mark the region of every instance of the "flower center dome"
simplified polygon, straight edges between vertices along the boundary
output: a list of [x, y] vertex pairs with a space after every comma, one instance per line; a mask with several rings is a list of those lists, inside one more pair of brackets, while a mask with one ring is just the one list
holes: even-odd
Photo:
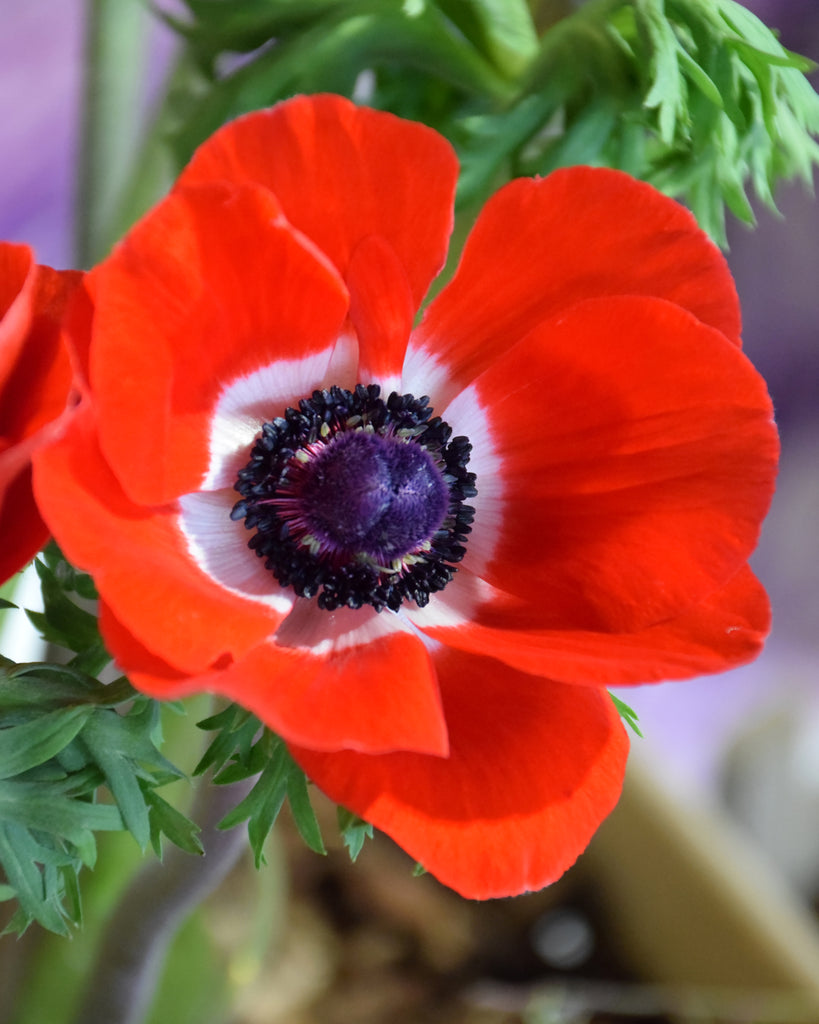
[[264, 426], [235, 485], [241, 496], [230, 515], [254, 531], [249, 543], [278, 581], [303, 597], [317, 597], [318, 606], [327, 610], [371, 604], [378, 612], [387, 607], [396, 611], [406, 598], [425, 606], [430, 593], [441, 589], [453, 578], [456, 563], [462, 559], [474, 511], [464, 500], [476, 494], [474, 474], [466, 471], [471, 446], [465, 437], [452, 437], [451, 427], [433, 415], [427, 399], [393, 393], [384, 402], [377, 385], [359, 386], [352, 392], [336, 387], [315, 393]]
[[298, 497], [294, 502], [310, 533], [327, 552], [338, 556], [361, 555], [382, 563], [402, 558], [431, 538], [441, 524], [449, 504], [448, 491], [440, 470], [427, 450], [419, 444], [358, 429], [338, 433], [311, 458], [302, 464], [304, 480]]

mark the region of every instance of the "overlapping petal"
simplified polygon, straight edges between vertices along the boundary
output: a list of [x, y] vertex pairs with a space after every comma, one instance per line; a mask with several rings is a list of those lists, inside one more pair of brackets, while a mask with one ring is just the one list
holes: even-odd
[[0, 535], [3, 539], [0, 555], [0, 583], [4, 582], [24, 567], [46, 543], [49, 532], [39, 513], [32, 493], [31, 468], [27, 467], [17, 473], [4, 489], [0, 509]]
[[11, 372], [23, 347], [31, 320], [32, 310], [31, 306], [36, 274], [33, 252], [26, 246], [2, 242], [0, 246], [0, 381], [5, 381]]
[[[502, 188], [486, 203], [470, 235], [454, 278], [430, 305], [411, 346], [405, 380], [409, 390], [427, 379], [440, 384], [431, 397], [442, 405], [493, 362], [498, 353], [517, 342], [539, 324], [581, 301], [602, 296], [635, 295], [663, 298], [682, 307], [739, 344], [740, 314], [736, 291], [724, 258], [697, 226], [692, 215], [651, 188], [621, 172], [600, 168], [575, 167], [557, 171], [543, 179], [519, 179]], [[442, 365], [446, 373], [438, 380]]]
[[0, 551], [0, 582], [24, 566], [46, 542], [48, 533], [32, 496], [30, 462], [32, 453], [58, 435], [71, 413], [72, 373], [69, 353], [62, 334], [61, 320], [82, 276], [75, 272], [59, 272], [36, 264], [29, 248], [0, 242], [0, 535], [4, 539]]
[[387, 833], [440, 880], [466, 897], [482, 899], [538, 889], [555, 880], [574, 862], [619, 796], [628, 743], [612, 702], [604, 691], [562, 685], [514, 671], [492, 660], [443, 649], [434, 655], [450, 737], [449, 758], [435, 758], [406, 752], [377, 756], [347, 752], [321, 753], [298, 747], [290, 748], [299, 763], [327, 794]]
[[385, 396], [400, 388], [401, 371], [416, 309], [406, 275], [393, 249], [380, 236], [370, 236], [357, 245], [346, 274], [351, 296], [350, 318], [359, 341], [358, 380], [379, 384]]
[[[374, 753], [396, 750], [411, 750], [444, 757], [448, 750], [447, 728], [441, 705], [436, 673], [424, 645], [394, 618], [380, 617], [353, 630], [345, 629], [345, 612], [337, 613], [341, 621], [324, 625], [323, 648], [307, 646], [310, 630], [289, 626], [235, 660], [225, 656], [195, 676], [148, 649], [105, 604], [100, 620], [103, 635], [137, 688], [160, 699], [180, 698], [196, 692], [214, 691], [257, 713], [267, 725], [294, 742], [305, 744], [316, 750], [352, 750]], [[301, 636], [305, 646], [292, 645]]]
[[[97, 402], [101, 446], [127, 493], [137, 502], [161, 504], [200, 487], [211, 463], [211, 423], [219, 397], [233, 382], [275, 365], [279, 377], [289, 371], [290, 395], [304, 394], [321, 382], [347, 312], [348, 295], [336, 272], [316, 248], [292, 231], [272, 194], [258, 187], [218, 184], [177, 191], [155, 208], [126, 238], [110, 258], [93, 272], [90, 285], [94, 304], [90, 378]], [[279, 415], [282, 408], [272, 407], [263, 411], [262, 418]]]
[[275, 194], [288, 220], [326, 254], [345, 279], [356, 248], [368, 236], [377, 236], [390, 246], [405, 272], [416, 310], [445, 260], [453, 215], [453, 201], [459, 166], [451, 147], [440, 135], [422, 125], [402, 120], [388, 113], [358, 107], [342, 97], [327, 95], [295, 98], [268, 110], [251, 113], [224, 126], [199, 148], [180, 178], [180, 185], [221, 180], [262, 185]]
[[334, 624], [323, 625], [324, 647], [295, 647], [272, 644], [259, 646], [222, 674], [218, 682], [218, 691], [255, 711], [276, 731], [293, 742], [326, 751], [350, 750], [371, 753], [399, 750], [444, 756], [448, 753], [447, 723], [441, 707], [436, 673], [422, 640], [406, 630], [394, 616], [379, 617], [372, 611], [372, 627], [366, 640], [346, 644], [333, 637]]
[[434, 597], [429, 607], [413, 614], [413, 620], [426, 634], [444, 644], [503, 661], [514, 668], [569, 683], [593, 686], [618, 686], [687, 678], [725, 671], [756, 658], [770, 630], [771, 614], [766, 591], [746, 565], [712, 595], [673, 618], [630, 633], [587, 630], [543, 629], [538, 608], [511, 595], [497, 592], [463, 570], [445, 592]]
[[[488, 437], [472, 437], [474, 446], [491, 445], [498, 461], [498, 472], [479, 479], [476, 517], [465, 566], [477, 559], [487, 582], [530, 603], [544, 628], [632, 631], [666, 620], [709, 595], [740, 569], [753, 548], [773, 490], [778, 449], [771, 405], [762, 379], [736, 346], [677, 306], [660, 299], [614, 297], [583, 302], [539, 327], [522, 343], [503, 353], [444, 412], [455, 431], [477, 404], [485, 410]], [[494, 523], [504, 523], [499, 538]]]

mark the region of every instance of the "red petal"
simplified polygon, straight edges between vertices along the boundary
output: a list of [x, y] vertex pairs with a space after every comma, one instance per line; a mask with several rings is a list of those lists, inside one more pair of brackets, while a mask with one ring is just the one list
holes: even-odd
[[213, 688], [252, 711], [287, 741], [309, 746], [315, 750], [349, 750], [368, 753], [407, 750], [434, 755], [448, 752], [447, 730], [441, 708], [436, 673], [423, 642], [402, 630], [384, 634], [363, 644], [314, 655], [309, 649], [262, 645], [225, 671]]
[[[69, 404], [72, 376], [68, 350], [62, 335], [62, 317], [81, 280], [81, 274], [73, 272], [58, 272], [46, 267], [36, 267], [29, 321], [16, 362], [0, 385], [0, 436], [22, 447], [27, 462], [31, 450], [49, 437], [36, 435], [59, 418]], [[18, 443], [27, 440], [31, 443], [22, 446]], [[0, 479], [5, 475], [0, 468]]]
[[[66, 425], [73, 411], [70, 399], [72, 375], [68, 352], [61, 334], [61, 317], [81, 278], [81, 274], [70, 272], [61, 273], [31, 264], [29, 251], [23, 247], [0, 246], [0, 282], [7, 294], [0, 296], [0, 307], [5, 306], [6, 314], [0, 322], [0, 363], [4, 368], [4, 376], [0, 378], [0, 558], [0, 582], [26, 565], [47, 540], [48, 532], [37, 510], [31, 489], [30, 461], [34, 451], [55, 438]], [[21, 288], [13, 299], [8, 290], [14, 280]], [[4, 268], [10, 276], [2, 279]]]
[[403, 268], [391, 247], [379, 237], [372, 236], [363, 240], [354, 251], [348, 271], [347, 282], [350, 293], [350, 318], [357, 334], [359, 345], [358, 381], [380, 384], [384, 398], [395, 390], [400, 390], [401, 370], [415, 311], [413, 300]]
[[431, 873], [467, 898], [486, 899], [539, 889], [557, 879], [574, 862], [619, 797], [628, 743], [612, 703], [606, 692], [566, 686], [519, 673], [489, 659], [444, 650], [435, 655], [450, 738], [450, 756], [444, 759], [405, 753], [376, 756], [344, 752], [323, 754], [297, 747], [292, 752], [309, 776], [331, 797], [389, 834]]
[[[144, 693], [162, 700], [172, 700], [208, 691], [211, 673], [192, 675], [173, 666], [149, 650], [119, 621], [105, 601], [101, 600], [99, 604], [99, 627], [108, 651], [114, 654], [118, 664], [134, 687]], [[218, 672], [229, 662], [229, 658], [225, 658], [213, 665], [213, 673]]]
[[[347, 309], [346, 290], [328, 264], [282, 220], [276, 200], [265, 190], [223, 185], [178, 191], [153, 210], [127, 237], [110, 258], [93, 272], [94, 330], [91, 357], [91, 380], [99, 410], [99, 428], [104, 452], [129, 495], [140, 503], [162, 503], [199, 487], [208, 468], [211, 417], [220, 394], [233, 380], [280, 361], [305, 359], [326, 350], [328, 361]], [[318, 384], [313, 373], [307, 390]], [[284, 409], [270, 409], [271, 418]]]
[[498, 351], [519, 340], [540, 322], [583, 300], [608, 295], [647, 295], [671, 300], [738, 343], [741, 318], [735, 290], [726, 262], [686, 209], [645, 184], [614, 170], [577, 167], [557, 171], [544, 179], [519, 179], [502, 188], [485, 206], [469, 238], [456, 276], [429, 308], [410, 348], [424, 348], [431, 360], [446, 362], [452, 390], [432, 397], [439, 405], [491, 363]]
[[216, 584], [194, 563], [178, 523], [175, 506], [140, 508], [126, 497], [98, 449], [92, 409], [82, 406], [63, 440], [35, 455], [35, 492], [43, 515], [69, 560], [92, 574], [103, 599], [140, 642], [154, 654], [188, 673], [203, 672], [224, 655], [238, 657], [275, 630], [283, 615], [260, 601], [245, 599]]
[[[686, 678], [725, 671], [755, 659], [770, 629], [770, 609], [766, 592], [746, 565], [722, 588], [676, 618], [633, 633], [545, 630], [538, 627], [539, 609], [506, 595], [496, 595], [496, 600], [472, 611], [472, 621], [454, 622], [450, 625], [435, 625], [432, 598], [428, 619], [417, 623], [424, 633], [442, 642], [478, 654], [494, 657], [520, 670], [570, 683], [611, 686]], [[455, 590], [469, 576], [462, 571], [437, 600], [457, 602]]]
[[32, 252], [29, 246], [0, 242], [0, 388], [4, 384], [14, 365], [23, 346], [31, 320], [36, 271]]
[[534, 604], [542, 629], [584, 629], [629, 633], [674, 617], [714, 592], [748, 560], [774, 489], [778, 444], [765, 384], [738, 348], [679, 308], [662, 300], [619, 297], [582, 303], [536, 331], [524, 342], [505, 353], [441, 414], [459, 434], [461, 420], [475, 419], [474, 407], [485, 410], [488, 437], [473, 436], [479, 464], [486, 459], [481, 449], [494, 448], [495, 473], [478, 473], [475, 523], [463, 565], [497, 588]]
[[40, 516], [34, 500], [31, 484], [31, 470], [28, 466], [12, 480], [5, 489], [0, 507], [0, 583], [4, 582], [30, 562], [47, 541], [49, 533]]
[[[394, 631], [379, 635], [365, 643], [314, 654], [308, 648], [290, 648], [264, 642], [235, 662], [226, 659], [195, 677], [185, 674], [144, 648], [106, 608], [101, 620], [103, 635], [136, 688], [160, 699], [173, 699], [204, 691], [218, 693], [254, 712], [266, 725], [290, 741], [324, 750], [345, 749], [374, 753], [399, 749], [446, 755], [448, 743], [434, 668], [422, 642], [401, 629], [393, 619]], [[313, 607], [314, 613], [330, 622], [332, 615]]]
[[183, 184], [221, 179], [262, 184], [275, 193], [289, 221], [323, 250], [345, 278], [351, 256], [359, 242], [369, 235], [380, 235], [392, 248], [406, 271], [416, 309], [444, 262], [452, 223], [452, 210], [458, 167], [451, 147], [441, 136], [424, 126], [378, 111], [358, 107], [338, 96], [296, 97], [265, 111], [253, 112], [226, 125], [201, 146], [179, 180]]

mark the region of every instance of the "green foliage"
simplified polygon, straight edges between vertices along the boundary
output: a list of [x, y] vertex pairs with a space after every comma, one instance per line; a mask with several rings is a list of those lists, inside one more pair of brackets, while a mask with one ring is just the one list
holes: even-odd
[[499, 71], [512, 78], [522, 72], [538, 51], [538, 39], [528, 4], [523, 0], [480, 0], [476, 2], [466, 3], [462, 0], [438, 0], [437, 6], [470, 43]]
[[819, 99], [804, 76], [811, 63], [785, 50], [762, 23], [734, 0], [593, 0], [546, 33], [517, 100], [507, 112], [481, 115], [464, 121], [465, 180], [460, 193], [465, 200], [481, 195], [498, 172], [516, 175], [546, 174], [556, 168], [580, 162], [620, 168], [689, 203], [702, 226], [721, 244], [725, 241], [724, 207], [748, 223], [754, 219], [747, 192], [751, 186], [762, 201], [772, 207], [775, 182], [798, 175], [809, 183], [819, 149], [813, 137], [819, 130]]
[[[78, 877], [82, 866], [93, 867], [96, 857], [95, 832], [128, 829], [143, 849], [150, 840], [157, 846], [160, 831], [186, 849], [197, 849], [190, 823], [183, 824], [177, 811], [169, 815], [154, 789], [181, 775], [160, 753], [156, 746], [158, 705], [144, 698], [138, 698], [124, 680], [106, 685], [74, 668], [42, 664], [16, 665], [4, 661], [0, 673], [0, 861], [7, 884], [20, 905], [8, 929], [21, 932], [33, 921], [61, 934], [82, 921]], [[101, 796], [107, 792], [113, 802], [103, 802]]]
[[128, 829], [143, 850], [150, 841], [159, 852], [161, 834], [190, 852], [201, 852], [194, 825], [167, 804], [154, 790], [183, 774], [159, 753], [159, 704], [137, 694], [124, 677], [105, 684], [89, 673], [100, 671], [110, 660], [100, 637], [95, 612], [76, 603], [95, 598], [90, 578], [72, 569], [53, 545], [37, 564], [45, 611], [27, 614], [48, 642], [65, 649], [70, 661], [64, 665], [50, 663], [19, 665], [0, 658], [0, 859], [6, 884], [2, 888], [2, 898], [16, 898], [19, 906], [7, 930], [22, 931], [33, 921], [62, 935], [81, 922], [82, 914], [78, 877], [83, 866], [93, 867], [96, 857], [96, 832]]
[[[297, 4], [253, 1], [226, 4], [220, 0], [188, 0], [195, 18], [191, 26], [182, 28], [203, 79], [193, 92], [177, 118], [179, 127], [172, 140], [179, 166], [185, 162], [198, 144], [226, 120], [243, 112], [265, 106], [294, 93], [333, 92], [352, 96], [361, 70], [373, 67], [406, 68], [412, 77], [437, 83], [446, 92], [500, 99], [512, 95], [508, 82], [476, 48], [467, 44], [434, 4], [400, 5], [393, 0], [356, 0], [352, 2]], [[234, 52], [253, 54], [250, 60], [237, 64], [224, 59]]]
[[643, 734], [639, 727], [639, 720], [635, 711], [626, 703], [612, 693], [608, 693], [621, 717], [637, 736], [643, 739]]
[[56, 544], [51, 543], [44, 551], [41, 560], [36, 560], [34, 564], [39, 578], [44, 608], [43, 612], [26, 611], [27, 616], [46, 642], [76, 653], [70, 664], [92, 675], [97, 674], [111, 661], [99, 632], [95, 604], [97, 594], [91, 577], [75, 569], [65, 560]]
[[510, 176], [541, 174], [574, 162], [619, 167], [688, 202], [705, 229], [723, 243], [725, 205], [745, 221], [752, 221], [749, 187], [770, 206], [776, 181], [796, 175], [809, 181], [819, 150], [813, 136], [819, 129], [819, 99], [803, 75], [811, 64], [785, 50], [770, 30], [734, 0], [591, 0], [540, 34], [525, 0], [254, 0], [185, 0], [190, 17], [169, 19], [186, 40], [185, 54], [192, 77], [168, 99], [173, 109], [171, 140], [179, 167], [198, 144], [225, 120], [299, 92], [335, 91], [429, 124], [453, 140], [463, 166], [459, 203], [474, 205]]
[[[316, 853], [326, 853], [321, 833], [310, 799], [308, 779], [289, 753], [285, 743], [249, 712], [232, 703], [215, 715], [199, 723], [199, 728], [217, 733], [194, 771], [195, 776], [212, 769], [215, 784], [235, 783], [258, 776], [250, 792], [220, 823], [219, 828], [231, 828], [247, 820], [249, 837], [257, 868], [264, 862], [264, 845], [286, 798], [296, 827], [306, 845]], [[373, 836], [373, 826], [340, 806], [337, 813], [339, 831], [353, 861], [357, 858], [366, 839]]]
[[34, 564], [39, 577], [45, 610], [41, 612], [27, 611], [29, 619], [47, 642], [77, 652], [87, 650], [96, 645], [99, 640], [96, 616], [76, 604], [68, 595], [73, 589], [73, 580], [66, 586], [58, 580], [53, 567], [37, 559]]
[[803, 75], [812, 63], [784, 49], [770, 30], [735, 0], [636, 0], [632, 9], [624, 10], [612, 25], [642, 71], [641, 88], [646, 91], [643, 103], [652, 119], [641, 166], [636, 172], [671, 194], [685, 195], [704, 227], [720, 241], [724, 240], [724, 204], [744, 222], [754, 221], [747, 193], [749, 183], [763, 202], [773, 207], [773, 189], [778, 179], [800, 176], [810, 185], [813, 164], [819, 159], [819, 147], [812, 137], [819, 129], [819, 99]]
[[356, 815], [342, 807], [337, 807], [337, 814], [338, 825], [340, 834], [349, 854], [351, 860], [355, 862], [361, 851], [366, 840], [373, 837], [373, 826]]
[[200, 728], [218, 732], [193, 773], [199, 774], [213, 767], [215, 784], [235, 783], [258, 776], [249, 793], [218, 825], [227, 830], [247, 820], [249, 837], [257, 868], [264, 862], [264, 845], [286, 798], [298, 831], [307, 845], [317, 853], [326, 853], [317, 820], [310, 801], [307, 778], [291, 757], [283, 741], [260, 723], [248, 712], [235, 705], [230, 705], [220, 713], [199, 723]]

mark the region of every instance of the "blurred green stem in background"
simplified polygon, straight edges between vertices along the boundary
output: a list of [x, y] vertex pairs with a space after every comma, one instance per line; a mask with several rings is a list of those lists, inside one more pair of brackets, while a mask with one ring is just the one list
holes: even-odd
[[139, 112], [144, 93], [145, 65], [149, 32], [153, 17], [141, 0], [87, 0], [85, 40], [83, 98], [80, 135], [75, 234], [76, 259], [80, 267], [87, 268], [104, 256], [117, 237], [116, 208], [124, 185], [133, 167], [137, 147]]
[[98, 958], [87, 984], [86, 992], [74, 1019], [75, 1024], [141, 1024], [146, 1019], [170, 943], [186, 916], [220, 884], [248, 847], [246, 829], [218, 830], [217, 824], [246, 794], [252, 783], [246, 782], [216, 787], [208, 776], [199, 782], [191, 816], [202, 828], [201, 837], [205, 853], [197, 857], [169, 845], [162, 861], [152, 859], [136, 874], [109, 918], [99, 949]]

